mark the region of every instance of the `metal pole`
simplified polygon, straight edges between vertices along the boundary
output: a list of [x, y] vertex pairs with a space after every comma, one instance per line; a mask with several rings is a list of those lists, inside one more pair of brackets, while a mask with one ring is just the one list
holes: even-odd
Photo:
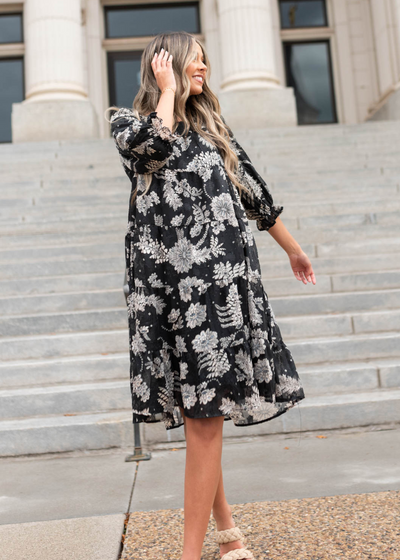
[[146, 453], [142, 451], [140, 439], [140, 434], [139, 423], [134, 423], [133, 428], [134, 426], [134, 454], [126, 456], [125, 461], [126, 462], [138, 461], [143, 460], [151, 460], [151, 453]]
[[[125, 457], [125, 462], [130, 462], [144, 460], [151, 460], [151, 453], [146, 453], [142, 451], [140, 435], [140, 428], [139, 423], [133, 423], [134, 433], [134, 453]], [[127, 304], [127, 298], [129, 294], [129, 286], [127, 282], [127, 272], [125, 268], [123, 290], [126, 302]]]

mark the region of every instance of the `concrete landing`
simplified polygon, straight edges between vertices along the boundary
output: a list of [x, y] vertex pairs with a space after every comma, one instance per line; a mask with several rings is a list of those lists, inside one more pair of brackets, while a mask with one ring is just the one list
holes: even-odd
[[120, 550], [121, 537], [125, 518], [124, 514], [59, 520], [44, 522], [35, 522], [13, 525], [6, 525], [0, 526], [0, 560], [9, 560], [13, 559], [24, 560], [117, 560]]

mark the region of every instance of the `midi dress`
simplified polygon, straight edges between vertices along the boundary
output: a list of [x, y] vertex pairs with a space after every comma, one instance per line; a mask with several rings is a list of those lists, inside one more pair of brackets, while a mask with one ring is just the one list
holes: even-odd
[[[274, 205], [270, 191], [221, 115], [230, 137], [230, 145], [239, 158], [238, 178], [250, 191], [241, 195], [228, 177], [220, 151], [192, 128], [185, 137], [182, 133], [185, 124], [180, 121], [174, 133], [166, 127], [156, 111], [136, 117], [131, 109], [122, 108], [111, 116], [111, 130], [124, 170], [132, 183], [131, 195], [137, 187], [137, 199], [130, 199], [125, 245], [128, 292], [127, 307], [129, 333], [130, 377], [133, 422], [163, 422], [167, 430], [181, 426], [184, 422], [180, 409], [190, 418], [223, 417], [238, 426], [252, 425], [270, 420], [284, 413], [306, 396], [289, 348], [285, 344], [262, 282], [259, 256], [249, 220], [256, 220], [257, 230], [266, 231], [273, 226], [284, 207]], [[145, 195], [145, 174], [152, 174], [150, 187]]]

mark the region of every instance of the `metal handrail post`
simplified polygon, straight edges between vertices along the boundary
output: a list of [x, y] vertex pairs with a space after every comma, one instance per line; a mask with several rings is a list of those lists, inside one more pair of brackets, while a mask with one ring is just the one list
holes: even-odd
[[[134, 453], [125, 457], [125, 462], [130, 462], [144, 460], [151, 460], [151, 453], [142, 451], [140, 433], [140, 428], [139, 423], [133, 423], [134, 433]], [[129, 286], [127, 282], [127, 272], [125, 268], [123, 290], [126, 302], [127, 304], [127, 298], [129, 294]]]

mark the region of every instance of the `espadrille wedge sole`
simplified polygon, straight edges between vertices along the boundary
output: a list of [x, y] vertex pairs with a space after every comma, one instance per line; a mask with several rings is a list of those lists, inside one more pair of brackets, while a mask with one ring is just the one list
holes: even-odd
[[[215, 531], [216, 540], [219, 545], [240, 540], [244, 542], [245, 538], [242, 532], [238, 527], [234, 527], [226, 530], [220, 531]], [[239, 548], [231, 551], [225, 554], [221, 558], [221, 560], [255, 560], [255, 559], [251, 551], [245, 548]]]

